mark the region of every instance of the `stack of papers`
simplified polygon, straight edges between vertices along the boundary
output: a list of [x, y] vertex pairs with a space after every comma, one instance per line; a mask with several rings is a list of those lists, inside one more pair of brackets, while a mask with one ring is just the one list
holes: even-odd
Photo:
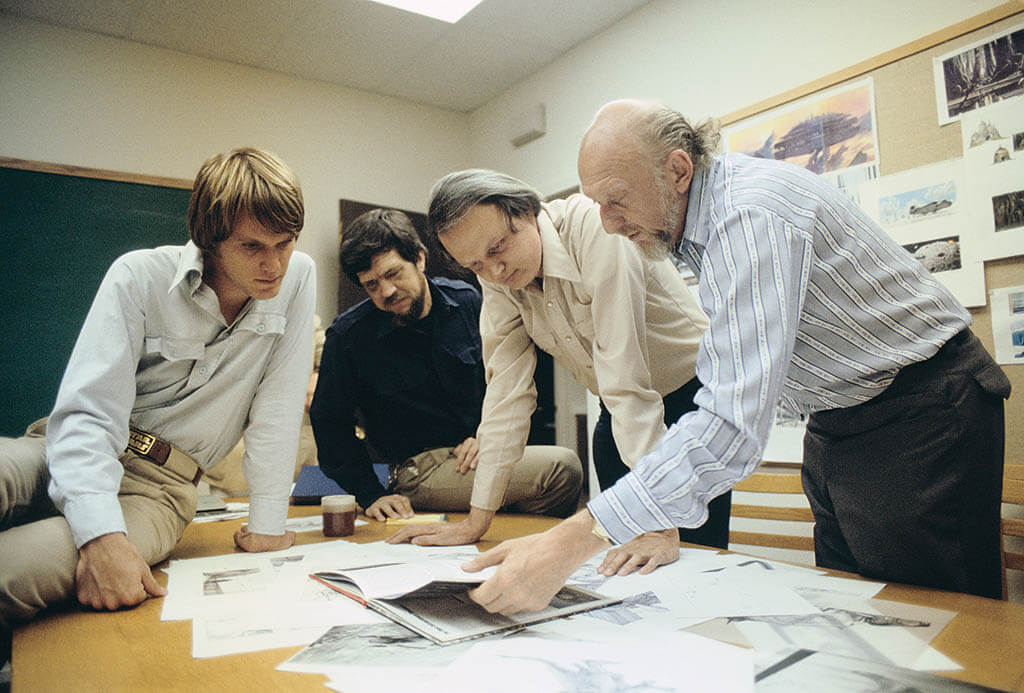
[[[333, 588], [357, 586], [360, 599], [413, 591], [431, 582], [447, 583], [463, 601], [469, 584], [462, 581], [460, 564], [478, 555], [475, 547], [427, 547], [336, 541], [300, 546], [269, 554], [237, 554], [171, 562], [162, 618], [193, 620], [193, 656], [204, 657], [303, 644], [308, 646], [280, 664], [282, 670], [327, 674], [332, 688], [349, 692], [404, 685], [418, 691], [461, 691], [487, 671], [488, 690], [574, 690], [565, 680], [616, 682], [612, 689], [695, 690], [706, 675], [714, 690], [749, 691], [775, 682], [791, 681], [807, 672], [848, 665], [881, 680], [901, 681], [907, 671], [929, 680], [922, 672], [955, 670], [960, 667], [928, 644], [956, 614], [873, 598], [884, 584], [829, 576], [817, 570], [742, 555], [683, 548], [679, 560], [650, 574], [606, 577], [596, 572], [604, 555], [593, 558], [569, 578], [568, 584], [584, 593], [604, 595], [612, 604], [544, 622], [517, 625], [480, 639], [453, 638], [443, 647], [413, 629], [399, 625]], [[379, 572], [368, 586], [358, 568], [383, 564], [416, 565], [402, 574], [405, 586], [389, 587], [388, 571]], [[354, 582], [329, 587], [308, 576], [333, 572]], [[815, 655], [786, 659], [801, 650], [839, 657], [838, 663]], [[456, 615], [453, 633], [470, 629]], [[425, 564], [433, 564], [426, 574], [412, 579]], [[858, 678], [835, 674], [836, 681]]]

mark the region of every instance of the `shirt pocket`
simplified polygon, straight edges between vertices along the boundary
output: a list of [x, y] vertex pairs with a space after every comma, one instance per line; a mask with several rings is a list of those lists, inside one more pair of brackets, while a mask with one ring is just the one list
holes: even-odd
[[207, 351], [204, 343], [201, 339], [160, 336], [151, 336], [144, 339], [144, 350], [135, 376], [136, 392], [135, 408], [140, 410], [155, 406], [163, 406], [169, 399], [177, 397], [188, 388], [188, 383], [196, 364], [200, 362], [206, 357]]
[[587, 345], [592, 344], [594, 340], [595, 330], [592, 314], [589, 310], [573, 310], [573, 317], [574, 321], [573, 324], [574, 330], [582, 342]]
[[284, 314], [270, 312], [250, 311], [238, 322], [237, 331], [251, 332], [260, 335], [267, 334], [276, 335], [284, 334], [286, 328], [287, 320]]
[[155, 336], [157, 337], [145, 337], [145, 351], [147, 355], [152, 356], [160, 355], [166, 361], [174, 362], [186, 360], [201, 360], [205, 353], [205, 346], [202, 340], [196, 339]]

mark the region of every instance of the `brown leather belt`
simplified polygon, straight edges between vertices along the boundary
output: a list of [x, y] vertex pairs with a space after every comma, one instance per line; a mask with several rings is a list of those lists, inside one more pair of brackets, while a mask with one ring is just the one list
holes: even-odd
[[130, 429], [127, 450], [154, 463], [178, 474], [184, 478], [191, 479], [193, 485], [197, 484], [202, 475], [202, 469], [196, 464], [192, 458], [169, 443], [150, 434], [136, 429]]

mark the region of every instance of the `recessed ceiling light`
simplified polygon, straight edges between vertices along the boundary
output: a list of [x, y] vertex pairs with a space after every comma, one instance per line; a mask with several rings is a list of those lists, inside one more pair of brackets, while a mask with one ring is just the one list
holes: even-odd
[[378, 3], [441, 20], [450, 23], [456, 23], [466, 14], [479, 4], [483, 0], [370, 0]]

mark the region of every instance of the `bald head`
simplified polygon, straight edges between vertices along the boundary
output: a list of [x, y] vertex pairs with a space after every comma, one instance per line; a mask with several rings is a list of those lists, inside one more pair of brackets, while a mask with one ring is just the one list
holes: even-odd
[[694, 131], [679, 114], [665, 106], [649, 101], [626, 99], [611, 102], [600, 109], [582, 140], [578, 158], [578, 171], [582, 192], [600, 205], [602, 222], [606, 231], [623, 235], [652, 255], [662, 255], [681, 238], [690, 184], [694, 168], [688, 148], [677, 146], [676, 134], [679, 122], [692, 137]]
[[612, 154], [637, 156], [643, 151], [641, 135], [642, 125], [656, 106], [654, 102], [632, 99], [611, 101], [599, 110], [583, 137], [579, 151], [578, 166], [582, 179], [584, 167]]
[[692, 125], [677, 111], [660, 102], [637, 99], [622, 99], [607, 103], [597, 113], [582, 140], [579, 153], [578, 165], [581, 171], [597, 160], [612, 153], [649, 158], [654, 165], [661, 166], [674, 150], [684, 151], [696, 169], [708, 168], [720, 141], [717, 126], [711, 119]]

